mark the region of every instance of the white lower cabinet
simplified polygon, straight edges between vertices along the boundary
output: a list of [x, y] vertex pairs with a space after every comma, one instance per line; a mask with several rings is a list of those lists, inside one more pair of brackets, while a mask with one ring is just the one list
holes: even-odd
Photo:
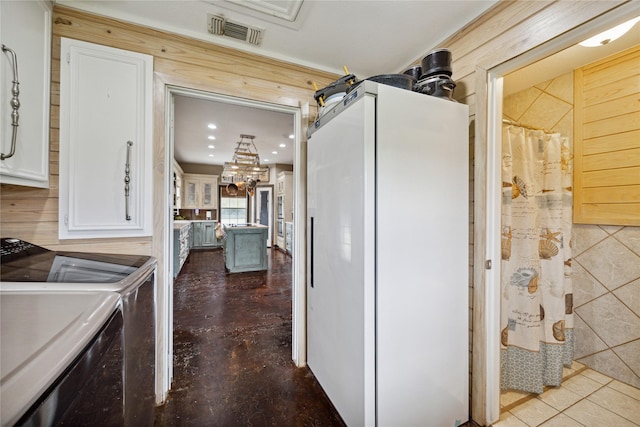
[[189, 254], [191, 246], [191, 240], [193, 237], [193, 232], [192, 223], [187, 221], [181, 221], [179, 222], [174, 222], [174, 226], [173, 231], [174, 231], [173, 246], [173, 278], [177, 277]]
[[49, 137], [50, 81], [51, 11], [50, 1], [0, 1], [0, 42], [3, 46], [0, 57], [0, 183], [45, 188], [49, 186]]
[[152, 104], [153, 58], [147, 55], [70, 39], [61, 38], [60, 126], [60, 164], [59, 239], [152, 236]]

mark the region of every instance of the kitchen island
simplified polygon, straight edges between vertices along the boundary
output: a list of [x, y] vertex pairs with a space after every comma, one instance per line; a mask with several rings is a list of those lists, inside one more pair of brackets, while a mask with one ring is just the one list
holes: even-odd
[[226, 235], [223, 241], [223, 249], [226, 271], [229, 273], [268, 270], [267, 249], [267, 239], [268, 227], [260, 224], [238, 224], [236, 225], [225, 225], [225, 231]]

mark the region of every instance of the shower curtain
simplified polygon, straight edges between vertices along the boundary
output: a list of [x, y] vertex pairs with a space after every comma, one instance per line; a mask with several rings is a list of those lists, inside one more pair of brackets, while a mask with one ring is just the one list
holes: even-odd
[[503, 126], [502, 157], [501, 320], [501, 388], [542, 394], [544, 385], [559, 386], [562, 379], [563, 365], [571, 365], [574, 345], [570, 247], [572, 216], [572, 161], [568, 138], [557, 134], [547, 134], [543, 131], [526, 129], [516, 126]]

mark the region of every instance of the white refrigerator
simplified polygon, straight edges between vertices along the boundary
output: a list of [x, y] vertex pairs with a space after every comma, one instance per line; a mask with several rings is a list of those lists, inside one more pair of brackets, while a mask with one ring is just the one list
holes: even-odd
[[469, 293], [469, 168], [468, 107], [451, 101], [371, 82], [365, 81], [319, 119], [309, 131], [308, 150], [308, 201], [307, 226], [308, 234], [307, 303], [308, 365], [348, 426], [456, 426], [468, 421], [469, 349], [468, 297]]

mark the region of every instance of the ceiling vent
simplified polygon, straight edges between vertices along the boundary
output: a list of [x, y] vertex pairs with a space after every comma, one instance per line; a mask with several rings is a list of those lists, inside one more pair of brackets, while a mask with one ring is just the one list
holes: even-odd
[[208, 31], [212, 34], [231, 38], [255, 45], [261, 45], [264, 30], [260, 28], [252, 27], [240, 23], [227, 20], [221, 15], [216, 15], [208, 14]]

